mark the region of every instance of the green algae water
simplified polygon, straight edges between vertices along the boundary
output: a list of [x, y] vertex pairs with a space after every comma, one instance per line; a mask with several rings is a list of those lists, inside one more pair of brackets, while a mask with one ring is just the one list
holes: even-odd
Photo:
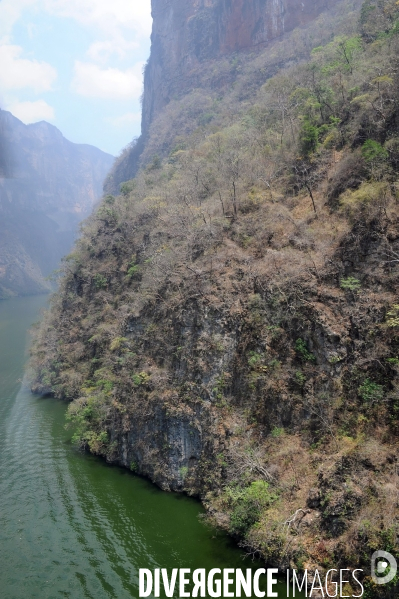
[[[127, 599], [138, 596], [138, 568], [243, 568], [263, 566], [242, 558], [242, 553], [227, 536], [206, 526], [199, 517], [204, 511], [198, 502], [181, 495], [162, 492], [150, 483], [122, 469], [109, 466], [101, 460], [78, 451], [70, 442], [71, 433], [65, 430], [65, 404], [56, 400], [32, 395], [21, 381], [26, 359], [27, 330], [39, 316], [40, 308], [47, 302], [45, 297], [15, 298], [0, 303], [0, 599]], [[286, 597], [285, 587], [281, 584], [278, 597]]]

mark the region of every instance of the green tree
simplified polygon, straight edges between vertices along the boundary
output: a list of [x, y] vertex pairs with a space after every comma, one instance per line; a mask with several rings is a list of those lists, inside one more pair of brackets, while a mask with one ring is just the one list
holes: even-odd
[[300, 150], [303, 157], [306, 158], [317, 150], [319, 139], [319, 129], [317, 125], [313, 123], [307, 118], [305, 118], [302, 123], [300, 135]]

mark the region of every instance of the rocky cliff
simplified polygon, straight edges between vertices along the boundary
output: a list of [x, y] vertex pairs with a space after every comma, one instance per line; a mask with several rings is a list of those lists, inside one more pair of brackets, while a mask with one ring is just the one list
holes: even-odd
[[324, 9], [328, 8], [329, 0], [305, 0], [301, 2], [294, 0], [256, 0], [249, 2], [245, 0], [152, 0], [152, 9], [153, 23], [151, 54], [145, 72], [143, 103], [142, 132], [146, 135], [153, 120], [171, 99], [189, 90], [193, 83], [193, 73], [200, 63], [236, 52], [249, 51], [256, 51], [285, 33], [312, 20]]
[[44, 121], [26, 126], [9, 112], [0, 110], [0, 297], [15, 294], [35, 293], [48, 289], [48, 284], [44, 279], [58, 264], [62, 256], [70, 250], [80, 221], [87, 216], [102, 193], [102, 183], [113, 162], [113, 157], [92, 146], [75, 144], [65, 139], [57, 128]]
[[[195, 88], [205, 88], [211, 72], [216, 69], [210, 62], [237, 53], [246, 52], [250, 53], [259, 52], [274, 40], [278, 39], [295, 28], [310, 22], [322, 11], [335, 4], [337, 0], [256, 0], [249, 2], [245, 0], [152, 0], [153, 26], [151, 40], [151, 54], [145, 69], [142, 111], [142, 136], [124, 155], [108, 184], [109, 191], [118, 191], [120, 183], [133, 177], [136, 173], [145, 144], [149, 137], [151, 125], [169, 102], [180, 98]], [[214, 76], [210, 84], [214, 90], [228, 83], [232, 85], [237, 75], [234, 69], [226, 78], [225, 72], [222, 77]]]
[[[81, 446], [148, 477], [163, 488], [200, 495], [210, 516], [241, 541], [251, 554], [261, 556], [270, 564], [301, 569], [363, 568], [364, 597], [396, 598], [398, 584], [379, 589], [370, 577], [370, 556], [379, 547], [398, 553], [399, 441], [399, 222], [398, 211], [399, 131], [398, 6], [389, 0], [362, 7], [347, 0], [263, 52], [197, 60], [215, 79], [235, 82], [213, 91], [208, 78], [200, 87], [169, 101], [152, 123], [142, 151], [149, 159], [117, 197], [107, 196], [88, 222], [65, 269], [59, 290], [37, 333], [33, 349], [34, 389], [69, 400], [68, 416]], [[359, 588], [345, 586], [342, 596], [360, 596]]]

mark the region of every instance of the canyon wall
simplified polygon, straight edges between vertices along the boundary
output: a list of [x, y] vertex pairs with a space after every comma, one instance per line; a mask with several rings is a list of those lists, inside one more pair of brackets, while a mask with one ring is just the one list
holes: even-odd
[[102, 195], [102, 183], [113, 162], [113, 157], [92, 146], [73, 143], [64, 138], [57, 128], [44, 121], [29, 125], [24, 124], [7, 111], [0, 110], [0, 298], [11, 295], [35, 293], [47, 290], [49, 285], [45, 278], [58, 264], [63, 255], [69, 252], [78, 229], [78, 223], [90, 213], [95, 203]]
[[[372, 7], [357, 0], [344, 0], [305, 25], [321, 6], [299, 4], [298, 14], [274, 4], [265, 19], [267, 3], [176, 2], [154, 4], [153, 47], [145, 78], [143, 137], [122, 156], [113, 172], [115, 183], [128, 180], [128, 167], [143, 166], [117, 197], [106, 197], [83, 234], [32, 346], [32, 389], [71, 401], [67, 412], [80, 446], [149, 478], [162, 488], [199, 495], [212, 519], [234, 535], [249, 554], [261, 556], [268, 564], [320, 572], [329, 568], [363, 568], [365, 596], [385, 599], [399, 595], [396, 587], [379, 592], [369, 576], [371, 555], [378, 546], [397, 551], [398, 526], [399, 400], [399, 224], [397, 195], [399, 155], [398, 9], [394, 20], [384, 4]], [[270, 36], [282, 34], [281, 42], [269, 44]], [[346, 589], [345, 596], [359, 596], [358, 589]], [[297, 22], [304, 26], [282, 35]]]
[[328, 7], [328, 0], [305, 0], [300, 2], [292, 0], [192, 0], [152, 0], [153, 24], [151, 54], [145, 73], [142, 130], [145, 136], [151, 123], [170, 99], [190, 88], [192, 71], [202, 62], [236, 52], [257, 50], [287, 32], [314, 19], [320, 12]]
[[[106, 191], [113, 193], [118, 193], [120, 183], [134, 177], [142, 162], [141, 158], [150, 134], [150, 126], [172, 100], [179, 99], [196, 88], [205, 89], [209, 84], [208, 78], [212, 79], [210, 86], [214, 89], [226, 85], [226, 75], [219, 78], [214, 74], [219, 68], [212, 62], [239, 53], [254, 53], [264, 50], [266, 46], [296, 28], [307, 24], [317, 17], [320, 13], [336, 4], [336, 0], [229, 0], [152, 0], [153, 28], [151, 38], [151, 54], [145, 69], [142, 111], [142, 135], [124, 153], [116, 164], [106, 184]], [[237, 74], [232, 68], [228, 84], [233, 85]]]

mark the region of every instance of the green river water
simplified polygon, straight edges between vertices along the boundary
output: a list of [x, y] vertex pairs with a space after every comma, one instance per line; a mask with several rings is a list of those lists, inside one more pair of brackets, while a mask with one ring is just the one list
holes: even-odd
[[[65, 403], [32, 395], [22, 383], [28, 327], [37, 319], [46, 297], [16, 298], [0, 302], [0, 599], [127, 599], [138, 596], [138, 568], [232, 568], [263, 567], [242, 557], [242, 553], [227, 536], [208, 527], [197, 517], [204, 511], [198, 502], [181, 495], [162, 492], [149, 482], [133, 475], [128, 471], [108, 465], [101, 460], [78, 451], [70, 442], [71, 433], [65, 430]], [[282, 584], [278, 596], [287, 597]]]

